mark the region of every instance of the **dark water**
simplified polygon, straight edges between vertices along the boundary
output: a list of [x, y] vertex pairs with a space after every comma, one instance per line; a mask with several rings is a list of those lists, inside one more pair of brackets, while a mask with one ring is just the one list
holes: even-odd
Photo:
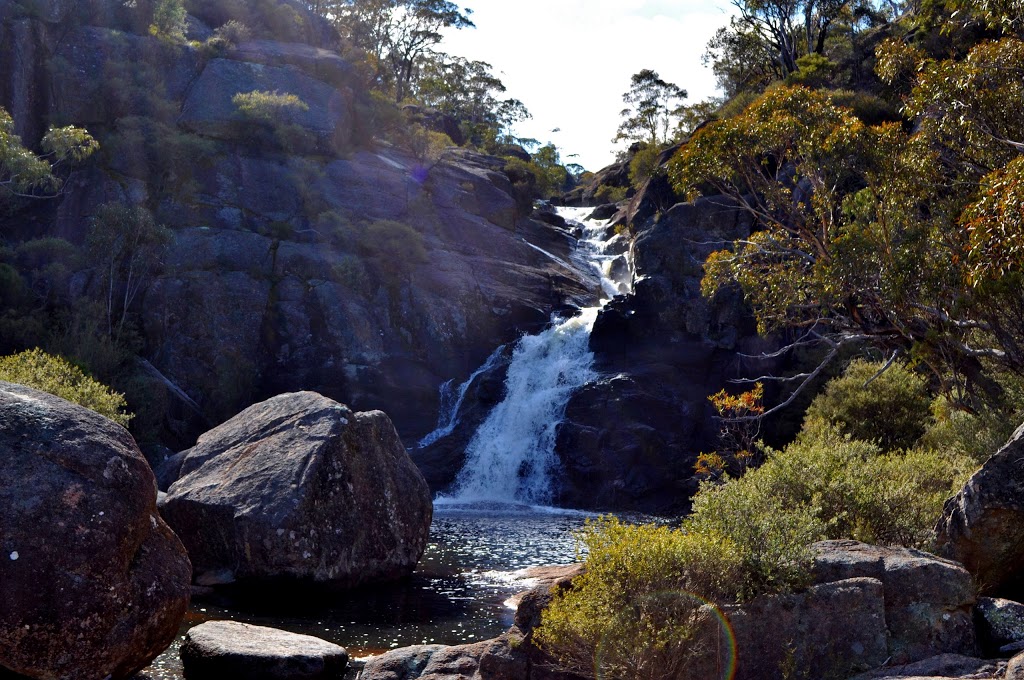
[[[416, 573], [406, 583], [325, 598], [321, 596], [276, 601], [271, 592], [254, 607], [224, 600], [194, 603], [181, 632], [208, 619], [230, 619], [312, 635], [343, 645], [354, 658], [415, 644], [461, 644], [496, 637], [511, 625], [514, 611], [504, 603], [512, 595], [532, 586], [518, 571], [533, 566], [576, 562], [577, 546], [574, 534], [592, 514], [506, 505], [480, 506], [439, 505], [435, 509], [430, 541]], [[139, 676], [156, 680], [170, 680], [182, 677], [178, 655], [179, 640]]]

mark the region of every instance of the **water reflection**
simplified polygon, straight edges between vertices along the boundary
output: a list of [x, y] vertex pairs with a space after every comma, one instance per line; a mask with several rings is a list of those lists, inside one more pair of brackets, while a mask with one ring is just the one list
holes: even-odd
[[[293, 592], [277, 598], [274, 592], [263, 592], [258, 599], [242, 599], [230, 594], [195, 602], [181, 633], [204, 620], [229, 619], [314, 635], [345, 646], [355, 658], [398, 647], [416, 644], [462, 644], [495, 637], [511, 626], [514, 612], [504, 604], [511, 595], [531, 586], [520, 571], [528, 567], [577, 561], [577, 547], [574, 533], [594, 514], [521, 505], [485, 504], [466, 505], [441, 503], [435, 507], [430, 542], [415, 574], [404, 583], [330, 596], [296, 596]], [[144, 673], [152, 680], [175, 680], [181, 677], [176, 643]]]

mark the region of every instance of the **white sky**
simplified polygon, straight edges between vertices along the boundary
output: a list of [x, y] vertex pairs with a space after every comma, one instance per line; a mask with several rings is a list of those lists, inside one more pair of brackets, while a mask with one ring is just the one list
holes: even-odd
[[706, 44], [717, 28], [728, 23], [728, 0], [477, 0], [456, 0], [474, 11], [471, 17], [477, 27], [449, 32], [442, 46], [449, 53], [490, 63], [508, 89], [506, 96], [521, 99], [534, 117], [516, 127], [517, 135], [555, 143], [561, 149], [563, 163], [578, 162], [589, 170], [598, 170], [614, 161], [615, 145], [611, 141], [619, 124], [623, 93], [629, 88], [631, 75], [647, 67], [656, 71], [664, 79], [689, 91], [688, 104], [716, 94], [713, 74], [700, 63]]

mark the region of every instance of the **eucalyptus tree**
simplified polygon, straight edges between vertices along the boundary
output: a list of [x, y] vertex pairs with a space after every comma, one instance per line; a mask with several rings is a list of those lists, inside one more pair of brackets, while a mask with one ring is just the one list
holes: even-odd
[[667, 142], [675, 119], [678, 105], [688, 96], [686, 91], [675, 84], [663, 80], [658, 73], [650, 69], [644, 69], [632, 76], [630, 88], [623, 96], [623, 100], [628, 106], [621, 111], [622, 122], [613, 141], [627, 140], [646, 142], [654, 147]]

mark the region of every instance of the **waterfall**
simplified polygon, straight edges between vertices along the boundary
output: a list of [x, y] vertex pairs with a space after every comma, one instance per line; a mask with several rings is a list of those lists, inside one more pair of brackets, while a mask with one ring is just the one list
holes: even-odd
[[480, 375], [491, 369], [497, 362], [506, 346], [502, 345], [497, 348], [487, 359], [484, 364], [474, 371], [457, 389], [453, 389], [453, 380], [446, 381], [440, 388], [440, 405], [438, 421], [435, 429], [423, 437], [416, 445], [421, 448], [429, 445], [451, 434], [458, 422], [457, 415], [464, 401], [467, 390], [475, 379]]
[[[601, 278], [602, 305], [584, 309], [576, 316], [567, 319], [557, 318], [542, 333], [522, 337], [514, 347], [505, 384], [505, 396], [479, 427], [467, 446], [465, 465], [458, 475], [451, 495], [436, 498], [436, 503], [477, 503], [482, 502], [548, 504], [553, 499], [558, 463], [555, 448], [557, 430], [573, 392], [597, 377], [593, 369], [594, 355], [589, 349], [590, 334], [601, 307], [610, 297], [628, 292], [631, 282], [630, 268], [622, 252], [616, 253], [612, 243], [624, 244], [622, 238], [607, 233], [606, 222], [582, 221], [588, 209], [562, 208], [560, 214], [584, 229], [572, 259], [575, 266], [596, 272]], [[450, 433], [454, 427], [456, 414], [445, 415], [446, 424], [427, 436], [433, 442]], [[486, 365], [460, 387], [458, 401], [462, 399], [471, 379], [491, 366]]]

